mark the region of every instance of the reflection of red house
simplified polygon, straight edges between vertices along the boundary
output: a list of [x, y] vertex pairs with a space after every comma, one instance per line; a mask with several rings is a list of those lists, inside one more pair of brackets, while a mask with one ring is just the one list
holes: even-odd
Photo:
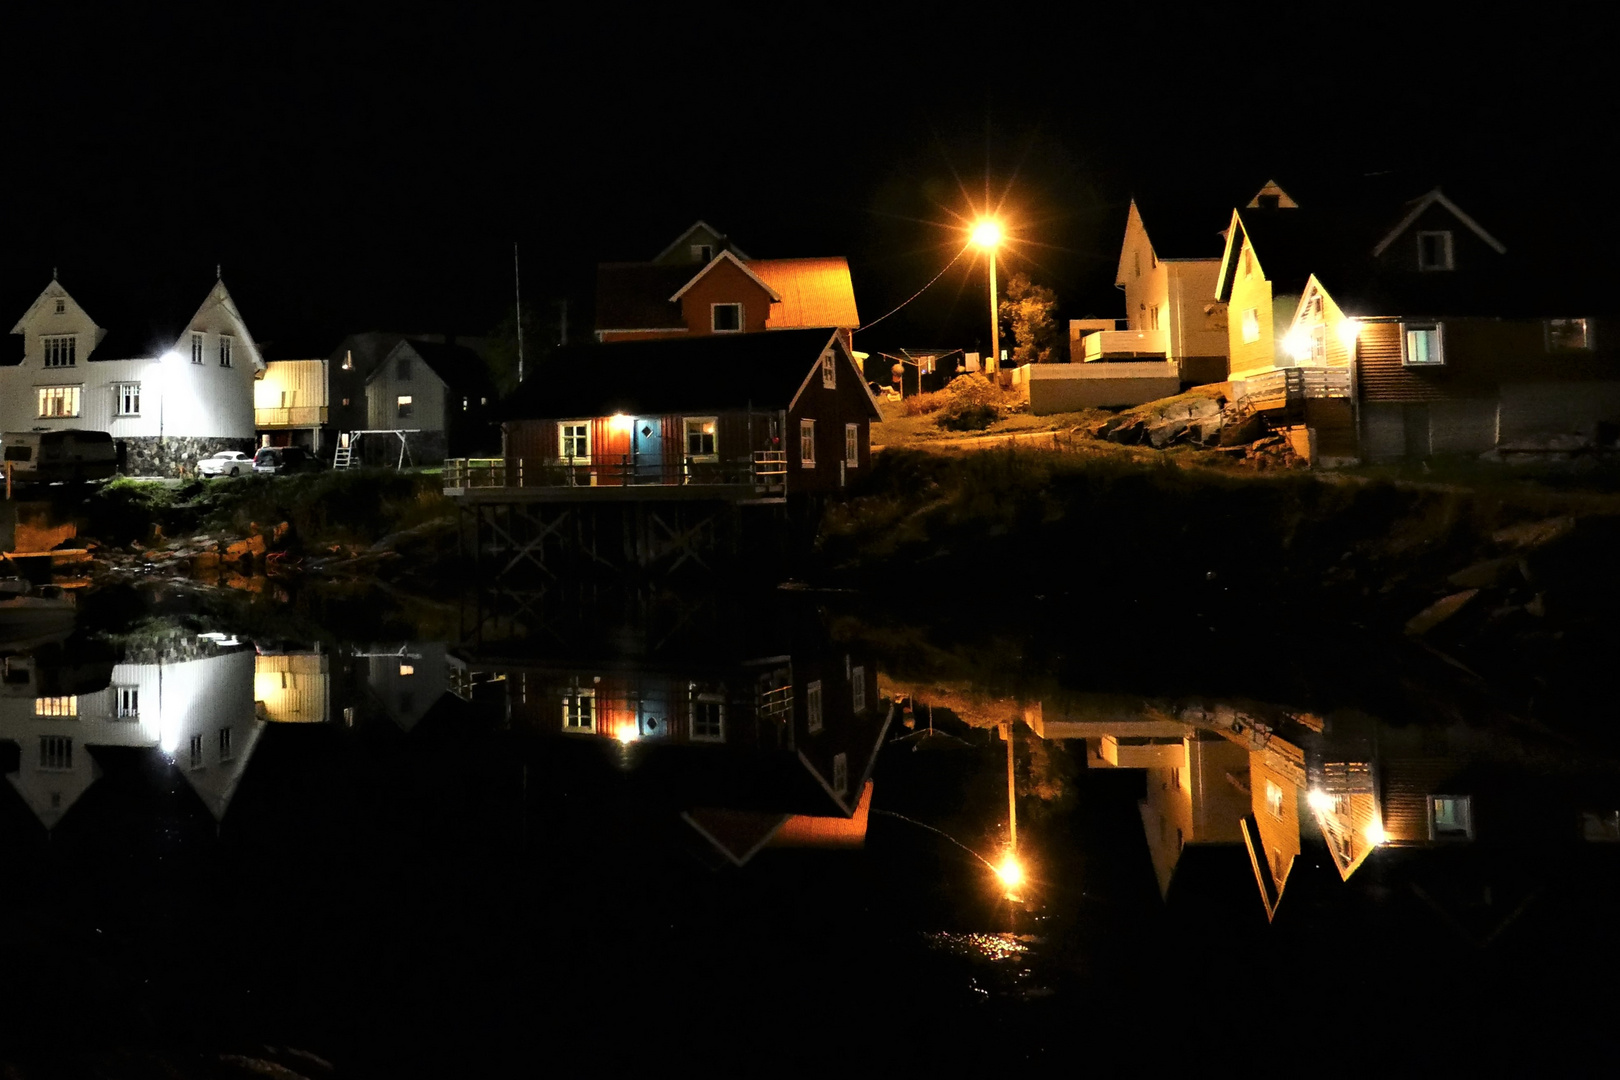
[[598, 267], [596, 337], [599, 342], [622, 342], [660, 338], [822, 327], [837, 328], [846, 346], [859, 323], [847, 261], [843, 257], [755, 260], [730, 245], [726, 238], [700, 220], [651, 262], [604, 264]]
[[730, 488], [754, 496], [771, 498], [836, 490], [870, 465], [869, 425], [880, 413], [842, 336], [830, 327], [753, 335], [713, 335], [564, 350], [553, 359], [553, 367], [526, 381], [509, 404], [506, 428], [506, 485], [519, 487], [638, 488], [651, 495], [659, 488]]

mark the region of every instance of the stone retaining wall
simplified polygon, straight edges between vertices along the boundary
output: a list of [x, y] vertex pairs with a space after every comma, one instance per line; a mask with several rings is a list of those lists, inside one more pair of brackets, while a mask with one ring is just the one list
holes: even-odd
[[158, 437], [146, 436], [125, 438], [117, 441], [119, 456], [119, 472], [127, 476], [158, 477], [193, 477], [197, 475], [196, 466], [198, 460], [221, 451], [236, 450], [250, 455], [256, 450], [253, 438], [231, 438], [174, 436]]

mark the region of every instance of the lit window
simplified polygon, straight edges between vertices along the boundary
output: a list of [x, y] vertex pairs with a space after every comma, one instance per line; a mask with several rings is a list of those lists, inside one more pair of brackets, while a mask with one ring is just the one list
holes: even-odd
[[583, 689], [567, 694], [562, 698], [563, 729], [570, 732], [591, 733], [596, 729], [596, 702], [594, 689]]
[[806, 700], [807, 729], [810, 734], [821, 732], [823, 725], [822, 698], [822, 683], [818, 680], [809, 683], [807, 687]]
[[71, 367], [76, 365], [76, 336], [62, 336], [60, 337], [47, 337], [43, 339], [44, 351], [44, 366], [48, 368], [57, 367]]
[[814, 468], [816, 463], [815, 444], [815, 420], [801, 420], [800, 437], [800, 446], [801, 466], [805, 468]]
[[352, 351], [346, 350], [344, 359], [341, 366], [343, 371], [353, 370]]
[[398, 672], [401, 677], [407, 677], [414, 676], [414, 665], [402, 661], [399, 665]]
[[342, 399], [342, 406], [346, 407], [350, 406], [351, 402], [350, 398], [346, 397]]
[[220, 762], [232, 761], [233, 753], [233, 736], [232, 729], [228, 727], [223, 727], [217, 730], [217, 740]]
[[866, 686], [863, 666], [857, 666], [852, 669], [851, 675], [852, 693], [852, 703], [853, 711], [858, 714], [864, 712], [866, 707]]
[[204, 765], [204, 740], [203, 735], [199, 733], [191, 736], [189, 742], [189, 768], [194, 769], [201, 769]]
[[115, 405], [116, 416], [139, 416], [141, 411], [141, 404], [140, 383], [120, 383], [114, 385]]
[[822, 381], [823, 388], [836, 388], [836, 371], [834, 356], [830, 352], [822, 357], [821, 365]]
[[559, 457], [566, 461], [590, 458], [590, 442], [589, 425], [583, 422], [559, 424], [560, 439]]
[[1547, 324], [1548, 349], [1553, 350], [1587, 350], [1592, 348], [1588, 320], [1584, 318], [1549, 320]]
[[1268, 811], [1274, 818], [1281, 819], [1283, 815], [1283, 791], [1275, 782], [1267, 780], [1264, 787], [1265, 803]]
[[1404, 328], [1404, 347], [1403, 363], [1408, 366], [1438, 366], [1444, 363], [1442, 332], [1439, 324], [1422, 326], [1408, 324]]
[[1258, 340], [1260, 335], [1258, 308], [1250, 308], [1243, 311], [1241, 325], [1242, 342], [1250, 343]]
[[37, 387], [38, 413], [39, 418], [71, 418], [80, 416], [80, 387], [76, 386]]
[[713, 742], [724, 742], [724, 702], [722, 696], [711, 694], [694, 694], [692, 700], [692, 709], [691, 737], [694, 741]]
[[77, 701], [77, 696], [42, 697], [35, 700], [34, 715], [42, 717], [65, 718], [72, 718], [78, 716]]
[[685, 448], [685, 455], [696, 460], [717, 461], [717, 417], [690, 417], [683, 420]]
[[191, 338], [191, 363], [200, 365], [204, 362], [205, 350], [205, 335], [201, 333], [192, 333]]
[[57, 771], [70, 770], [73, 764], [73, 744], [70, 738], [62, 736], [41, 736], [39, 747], [39, 764], [41, 769]]
[[742, 330], [742, 305], [739, 303], [711, 304], [711, 324], [713, 332], [736, 332]]
[[835, 794], [842, 796], [847, 794], [849, 786], [847, 753], [841, 753], [834, 755], [832, 767], [832, 779], [831, 786]]
[[228, 368], [232, 366], [233, 339], [226, 335], [220, 335], [218, 352], [219, 366]]
[[464, 412], [469, 410], [469, 397], [464, 396], [462, 400], [462, 408]]
[[397, 416], [401, 419], [409, 419], [413, 414], [413, 400], [411, 395], [402, 395], [397, 397]]
[[1431, 271], [1448, 271], [1453, 269], [1453, 256], [1452, 233], [1448, 231], [1427, 231], [1417, 233], [1418, 257], [1418, 266], [1420, 270]]
[[1471, 838], [1473, 834], [1471, 816], [1471, 798], [1466, 796], [1434, 796], [1431, 800], [1431, 828], [1433, 838]]
[[137, 687], [117, 687], [116, 705], [117, 719], [132, 719], [139, 717], [139, 692]]

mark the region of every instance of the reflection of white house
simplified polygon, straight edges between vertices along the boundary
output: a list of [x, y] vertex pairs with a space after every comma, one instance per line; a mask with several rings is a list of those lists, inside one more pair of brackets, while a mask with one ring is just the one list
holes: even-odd
[[449, 672], [446, 643], [442, 642], [409, 642], [394, 646], [376, 646], [360, 656], [367, 660], [367, 683], [383, 710], [403, 731], [410, 732], [449, 687]]
[[252, 698], [254, 657], [250, 650], [239, 650], [174, 662], [125, 663], [114, 666], [110, 686], [88, 693], [43, 696], [31, 659], [7, 657], [5, 686], [0, 696], [0, 738], [19, 744], [18, 771], [6, 778], [48, 830], [55, 827], [100, 774], [89, 746], [154, 747], [165, 752], [217, 821], [222, 819], [264, 725], [255, 718]]
[[175, 475], [180, 466], [220, 449], [250, 449], [254, 438], [253, 380], [265, 363], [224, 282], [217, 280], [188, 318], [183, 308], [162, 321], [104, 329], [54, 277], [10, 331], [22, 337], [21, 358], [0, 366], [0, 431], [99, 430], [109, 432], [121, 447], [125, 473]]

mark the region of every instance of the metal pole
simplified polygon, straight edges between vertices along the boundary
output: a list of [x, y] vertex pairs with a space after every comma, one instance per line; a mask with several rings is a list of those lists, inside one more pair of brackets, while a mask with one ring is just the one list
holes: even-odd
[[1014, 732], [1014, 724], [1010, 722], [1002, 727], [1007, 746], [1007, 775], [1009, 810], [1009, 854], [1016, 855], [1016, 796], [1014, 746], [1013, 738]]
[[992, 337], [992, 345], [991, 358], [994, 365], [999, 371], [999, 313], [997, 299], [996, 253], [993, 247], [989, 250], [989, 297]]
[[522, 384], [524, 373], [524, 360], [521, 301], [519, 257], [519, 250], [518, 243], [514, 240], [514, 283], [517, 336], [517, 368], [518, 382]]

